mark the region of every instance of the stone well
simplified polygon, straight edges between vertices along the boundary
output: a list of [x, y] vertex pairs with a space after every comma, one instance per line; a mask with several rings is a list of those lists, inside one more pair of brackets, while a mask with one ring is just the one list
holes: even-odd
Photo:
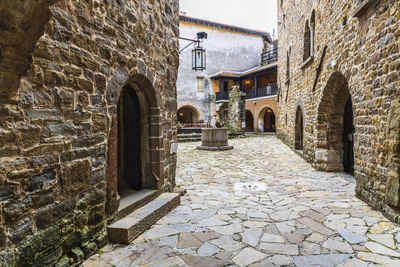
[[233, 146], [229, 146], [228, 143], [228, 128], [203, 128], [202, 131], [202, 135], [201, 139], [202, 143], [201, 145], [197, 147], [197, 149], [204, 150], [213, 151], [224, 150], [228, 150], [233, 149]]

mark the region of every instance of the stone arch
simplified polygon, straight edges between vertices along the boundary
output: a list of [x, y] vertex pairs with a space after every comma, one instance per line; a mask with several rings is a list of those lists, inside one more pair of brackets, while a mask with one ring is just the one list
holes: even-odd
[[339, 72], [334, 72], [329, 78], [327, 83], [323, 91], [321, 99], [318, 104], [316, 126], [317, 136], [315, 157], [317, 169], [328, 171], [343, 171], [343, 157], [344, 149], [342, 139], [344, 128], [344, 119], [346, 103], [350, 100], [351, 107], [351, 111], [355, 110], [351, 101], [351, 96], [348, 86], [347, 79]]
[[305, 119], [304, 113], [303, 106], [299, 104], [298, 104], [296, 108], [295, 115], [295, 150], [303, 150], [304, 148], [304, 117]]
[[388, 122], [386, 131], [385, 146], [387, 150], [387, 155], [388, 177], [386, 185], [386, 202], [391, 206], [398, 208], [400, 208], [400, 101], [394, 100], [391, 104], [389, 111]]
[[182, 103], [178, 105], [178, 112], [181, 109], [186, 107], [189, 108], [195, 112], [195, 115], [197, 119], [197, 121], [202, 120], [204, 120], [204, 117], [202, 113], [200, 108], [195, 104], [191, 103]]
[[58, 0], [37, 0], [35, 1], [4, 1], [0, 5], [0, 16], [1, 20], [0, 35], [1, 36], [0, 43], [0, 102], [9, 102], [10, 98], [15, 95], [20, 84], [21, 78], [26, 75], [32, 61], [32, 55], [37, 42], [44, 32], [44, 27], [50, 19], [51, 13], [49, 7], [58, 2]]
[[126, 69], [122, 67], [117, 70], [108, 84], [106, 96], [108, 104], [113, 108], [109, 108], [112, 117], [108, 144], [107, 165], [107, 206], [109, 214], [113, 214], [117, 210], [119, 205], [118, 184], [118, 117], [116, 112], [119, 98], [124, 87], [134, 91], [139, 100], [141, 115], [141, 137], [142, 149], [141, 147], [142, 188], [159, 190], [163, 190], [164, 180], [164, 147], [162, 135], [162, 129], [159, 92], [153, 85], [149, 78], [140, 73], [134, 72], [130, 75]]
[[251, 111], [247, 109], [246, 110], [246, 115], [245, 113], [246, 119], [246, 126], [245, 131], [248, 132], [253, 132], [254, 130], [254, 116], [252, 112], [253, 111]]
[[257, 118], [257, 123], [258, 131], [261, 132], [275, 132], [276, 126], [276, 114], [273, 109], [268, 106], [264, 106], [260, 111]]

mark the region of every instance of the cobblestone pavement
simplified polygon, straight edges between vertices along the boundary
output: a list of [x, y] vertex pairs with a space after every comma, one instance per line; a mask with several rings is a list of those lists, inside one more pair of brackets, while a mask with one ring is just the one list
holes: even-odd
[[[306, 162], [273, 136], [263, 136], [235, 140], [231, 140], [234, 150], [223, 152], [198, 151], [195, 148], [198, 143], [187, 143], [179, 144], [177, 179], [178, 187], [186, 189], [187, 193], [182, 199], [182, 204], [135, 241], [130, 246], [109, 245], [86, 262], [85, 266], [228, 266], [347, 266], [400, 266], [400, 229], [354, 196], [355, 185], [352, 178], [343, 174], [317, 172]], [[259, 183], [246, 186], [236, 183]], [[264, 183], [267, 191], [262, 191]]]

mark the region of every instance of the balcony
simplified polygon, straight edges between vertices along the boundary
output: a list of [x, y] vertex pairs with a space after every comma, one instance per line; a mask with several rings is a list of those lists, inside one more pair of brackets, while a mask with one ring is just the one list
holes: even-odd
[[246, 100], [263, 97], [272, 96], [277, 95], [278, 90], [278, 86], [275, 84], [271, 84], [267, 87], [254, 89], [246, 92]]
[[227, 91], [224, 91], [220, 92], [216, 92], [216, 101], [223, 101], [221, 102], [229, 101], [229, 92]]
[[276, 47], [275, 49], [267, 50], [269, 51], [264, 51], [261, 55], [261, 65], [265, 65], [269, 64], [278, 60], [278, 50]]

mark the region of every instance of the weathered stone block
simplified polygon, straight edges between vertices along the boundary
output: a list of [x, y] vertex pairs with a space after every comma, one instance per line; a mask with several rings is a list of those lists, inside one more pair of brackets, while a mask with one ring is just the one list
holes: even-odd
[[46, 229], [49, 225], [53, 225], [58, 223], [56, 222], [66, 216], [71, 216], [72, 213], [75, 207], [75, 200], [67, 200], [57, 205], [45, 207], [47, 208], [36, 215], [36, 226], [40, 229]]
[[59, 121], [63, 119], [63, 116], [61, 112], [57, 110], [45, 109], [35, 109], [28, 112], [28, 115], [30, 118], [35, 120], [38, 119], [46, 121]]
[[29, 181], [27, 191], [30, 193], [35, 193], [40, 190], [48, 188], [48, 184], [49, 185], [55, 181], [56, 177], [56, 173], [54, 169], [48, 169], [41, 173], [41, 174], [33, 176]]
[[82, 251], [83, 249], [85, 259], [89, 257], [97, 252], [98, 248], [97, 244], [94, 242], [89, 242], [82, 245]]
[[84, 255], [83, 251], [79, 248], [75, 248], [73, 249], [72, 249], [70, 253], [72, 258], [73, 258], [75, 263], [77, 263], [84, 259]]
[[69, 257], [65, 255], [66, 256], [64, 256], [59, 260], [55, 266], [56, 267], [66, 267], [70, 266], [70, 262]]
[[10, 199], [14, 197], [14, 193], [17, 187], [17, 185], [8, 183], [5, 183], [0, 185], [0, 201], [4, 201]]
[[83, 191], [88, 185], [91, 169], [90, 160], [83, 160], [81, 161], [70, 163], [65, 164], [67, 165], [62, 166], [61, 173], [61, 183], [62, 189], [64, 194], [68, 194], [79, 191]]

